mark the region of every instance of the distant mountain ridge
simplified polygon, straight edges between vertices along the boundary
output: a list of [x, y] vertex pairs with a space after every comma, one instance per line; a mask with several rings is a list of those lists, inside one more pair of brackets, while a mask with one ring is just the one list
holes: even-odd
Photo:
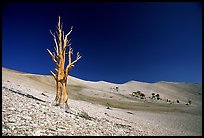
[[[129, 80], [131, 81], [128, 81], [124, 83], [119, 83], [119, 86], [121, 84], [136, 83], [145, 83], [149, 84], [160, 83], [174, 83], [179, 84], [177, 83], [182, 84], [189, 84], [202, 85], [202, 83], [198, 83], [188, 82], [175, 82], [161, 81], [149, 83], [150, 82], [142, 82], [134, 80]], [[4, 70], [8, 70], [15, 73], [28, 74], [33, 75], [48, 76], [52, 76], [50, 75], [46, 75], [36, 74], [30, 73], [19, 71], [13, 69], [5, 68], [7, 67], [2, 67], [2, 72]], [[91, 82], [96, 82], [107, 83], [112, 84], [116, 84], [118, 83], [110, 82], [101, 80], [99, 81], [88, 81]], [[88, 80], [86, 80], [81, 79], [71, 76], [70, 76], [70, 77], [81, 80], [86, 81]]]

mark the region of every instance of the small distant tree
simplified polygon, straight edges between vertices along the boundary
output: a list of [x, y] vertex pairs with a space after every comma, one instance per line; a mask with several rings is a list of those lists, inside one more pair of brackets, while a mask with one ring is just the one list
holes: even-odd
[[145, 94], [143, 93], [140, 94], [141, 99], [144, 99], [145, 98]]
[[[75, 65], [75, 64], [81, 57], [78, 51], [76, 59], [73, 61], [72, 62], [73, 49], [71, 48], [71, 44], [69, 39], [68, 38], [68, 37], [72, 31], [73, 27], [71, 27], [71, 29], [66, 35], [62, 29], [62, 24], [59, 16], [59, 18], [56, 35], [50, 30], [51, 35], [53, 36], [56, 47], [55, 45], [54, 49], [55, 47], [55, 52], [52, 53], [48, 48], [47, 50], [55, 64], [56, 64], [56, 68], [55, 69], [56, 73], [50, 70], [50, 72], [54, 78], [56, 82], [57, 92], [56, 91], [55, 104], [56, 106], [61, 104], [59, 103], [61, 103], [64, 105], [65, 109], [68, 109], [68, 105], [67, 102], [68, 98], [67, 85], [68, 75], [70, 71]], [[68, 62], [69, 62], [67, 66], [65, 66], [66, 58], [66, 54], [68, 57]], [[69, 48], [68, 52], [66, 52], [68, 46]], [[63, 99], [62, 97], [63, 94]]]
[[118, 92], [119, 88], [120, 87], [116, 87], [116, 91]]
[[192, 103], [190, 99], [189, 98], [188, 102], [190, 106], [191, 104]]
[[142, 96], [141, 95], [141, 91], [136, 91], [138, 92], [132, 92], [132, 95], [138, 97]]
[[189, 101], [185, 104], [187, 105], [191, 105], [192, 103], [190, 99], [187, 100]]
[[156, 98], [155, 97], [155, 93], [152, 93], [152, 99]]
[[156, 94], [157, 100], [161, 99], [160, 98], [160, 95], [158, 94]]

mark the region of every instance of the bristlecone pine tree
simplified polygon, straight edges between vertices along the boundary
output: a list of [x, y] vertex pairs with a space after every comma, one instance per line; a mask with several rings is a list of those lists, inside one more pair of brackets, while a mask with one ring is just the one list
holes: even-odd
[[[55, 99], [54, 104], [55, 105], [57, 106], [62, 104], [66, 112], [68, 108], [69, 109], [67, 102], [68, 100], [67, 83], [68, 75], [70, 71], [74, 66], [75, 64], [81, 57], [78, 51], [77, 56], [75, 60], [73, 61], [72, 62], [73, 49], [71, 48], [71, 44], [69, 39], [68, 38], [68, 37], [72, 31], [73, 27], [71, 27], [71, 30], [65, 35], [63, 30], [62, 29], [62, 24], [60, 21], [60, 15], [59, 18], [56, 34], [56, 35], [50, 30], [51, 35], [54, 37], [55, 47], [54, 46], [55, 52], [52, 53], [48, 48], [47, 50], [52, 58], [52, 59], [56, 65], [55, 71], [57, 72], [55, 73], [50, 70], [50, 72], [56, 81], [56, 86], [57, 90]], [[65, 69], [66, 54], [68, 57], [68, 64]], [[67, 54], [66, 49], [69, 47], [68, 53]], [[57, 38], [56, 36], [57, 34]]]

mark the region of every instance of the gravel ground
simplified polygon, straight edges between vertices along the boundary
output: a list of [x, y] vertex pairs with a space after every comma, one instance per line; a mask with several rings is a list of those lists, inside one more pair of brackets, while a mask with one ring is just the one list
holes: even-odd
[[[2, 135], [7, 136], [20, 136], [18, 135], [27, 136], [53, 136], [76, 135], [83, 136], [87, 135], [96, 136], [126, 136], [124, 135], [133, 136], [160, 136], [164, 135], [173, 136], [202, 136], [202, 114], [195, 114], [187, 112], [160, 112], [134, 111], [116, 108], [111, 108], [109, 109], [105, 106], [94, 104], [88, 102], [69, 99], [70, 112], [68, 113], [64, 112], [59, 106], [52, 106], [51, 103], [55, 96], [54, 94], [44, 92], [34, 88], [25, 86], [21, 83], [11, 81], [3, 79], [2, 82]], [[189, 110], [193, 109], [193, 105]]]
[[[24, 94], [27, 93], [18, 87], [16, 90], [14, 84], [10, 85], [6, 82], [8, 84], [3, 83], [2, 90], [2, 105], [3, 103], [2, 110], [2, 134], [5, 135], [12, 136], [21, 135], [25, 136], [52, 135], [94, 135], [98, 136], [103, 135], [146, 135], [142, 131], [136, 130], [132, 126], [115, 122], [112, 121], [108, 115], [109, 114], [104, 114], [104, 117], [100, 117], [98, 118], [94, 116], [89, 115], [86, 111], [75, 108], [70, 107], [71, 111], [70, 113], [64, 112], [60, 107], [52, 106], [50, 102], [44, 101], [40, 101], [39, 98]], [[12, 86], [10, 88], [7, 86]]]

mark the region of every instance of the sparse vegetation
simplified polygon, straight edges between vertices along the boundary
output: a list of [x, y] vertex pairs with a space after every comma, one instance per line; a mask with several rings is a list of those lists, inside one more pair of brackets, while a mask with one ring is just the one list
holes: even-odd
[[133, 96], [143, 99], [145, 98], [145, 94], [143, 93], [140, 92], [142, 91], [138, 91], [136, 92], [132, 92], [132, 96]]
[[135, 92], [132, 92], [132, 96], [134, 96], [139, 97], [141, 94], [141, 92], [139, 91]]
[[110, 109], [110, 107], [109, 103], [106, 104], [107, 108], [105, 109]]
[[87, 114], [89, 113], [87, 113], [83, 111], [82, 111], [80, 115], [79, 113], [79, 116], [88, 120], [91, 120], [91, 117]]
[[152, 93], [152, 95], [151, 99], [155, 99], [160, 100], [161, 99], [159, 94]]
[[161, 95], [157, 94], [156, 95], [157, 100], [160, 100], [160, 96]]
[[9, 129], [9, 126], [5, 123], [3, 126], [5, 129]]
[[116, 87], [116, 91], [118, 92], [119, 88], [120, 87]]
[[140, 96], [141, 99], [144, 99], [145, 98], [145, 94], [141, 93]]
[[191, 105], [192, 103], [190, 99], [189, 98], [188, 103], [185, 104], [187, 105]]
[[132, 114], [134, 113], [128, 111], [127, 113]]
[[152, 93], [152, 99], [155, 99], [155, 93]]
[[115, 86], [117, 87], [113, 87], [109, 88], [112, 89], [118, 92], [119, 91], [119, 87]]
[[144, 97], [146, 95], [143, 93], [141, 93], [140, 96]]
[[167, 103], [172, 104], [175, 102], [173, 101], [172, 101], [169, 99], [167, 99]]
[[191, 104], [192, 103], [190, 99], [189, 98], [188, 102], [190, 106]]

